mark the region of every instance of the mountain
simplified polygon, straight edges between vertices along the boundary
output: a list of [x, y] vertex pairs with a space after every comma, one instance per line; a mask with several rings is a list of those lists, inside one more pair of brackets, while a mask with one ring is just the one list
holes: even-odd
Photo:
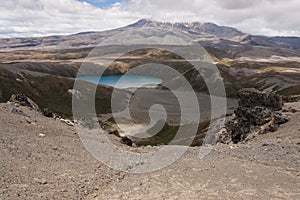
[[211, 23], [201, 23], [197, 22], [187, 23], [178, 23], [162, 22], [145, 19], [141, 19], [136, 23], [123, 27], [117, 29], [99, 32], [86, 32], [64, 36], [53, 36], [33, 38], [20, 38], [0, 39], [0, 51], [13, 50], [28, 50], [51, 49], [64, 49], [85, 48], [95, 46], [107, 38], [115, 34], [130, 30], [146, 27], [173, 29], [185, 33], [194, 39], [194, 41], [206, 47], [207, 46], [215, 48], [222, 51], [226, 55], [216, 55], [222, 57], [229, 57], [233, 58], [240, 57], [262, 57], [264, 58], [274, 56], [292, 57], [300, 55], [300, 38], [296, 37], [275, 37], [257, 36], [244, 33], [232, 27], [221, 26]]
[[84, 32], [76, 34], [65, 36], [53, 36], [33, 38], [22, 38], [0, 39], [0, 49], [35, 49], [47, 47], [50, 48], [56, 47], [61, 48], [73, 48], [95, 46], [106, 38], [116, 33], [144, 27], [164, 28], [169, 29], [171, 28], [185, 33], [191, 36], [197, 40], [205, 41], [206, 40], [217, 40], [222, 39], [231, 40], [235, 41], [235, 37], [238, 37], [247, 35], [231, 27], [219, 26], [215, 24], [211, 23], [206, 23], [202, 24], [198, 22], [188, 23], [177, 23], [161, 22], [144, 19], [142, 19], [137, 22], [128, 26], [108, 31], [96, 32]]
[[[72, 83], [81, 64], [94, 47], [106, 39], [116, 34], [134, 30], [145, 30], [136, 32], [136, 36], [142, 40], [151, 34], [144, 33], [147, 27], [175, 30], [187, 35], [195, 42], [203, 46], [210, 55], [219, 69], [225, 85], [228, 97], [236, 97], [237, 90], [247, 87], [252, 87], [262, 90], [271, 91], [287, 95], [300, 94], [300, 37], [271, 37], [246, 34], [232, 27], [221, 26], [211, 23], [171, 23], [142, 19], [130, 25], [116, 29], [99, 32], [84, 32], [71, 35], [30, 38], [20, 38], [0, 39], [0, 103], [8, 100], [12, 94], [26, 92], [26, 94], [40, 104], [57, 112], [63, 110], [56, 104], [51, 104], [54, 90], [57, 95], [57, 102], [61, 101], [60, 97], [64, 96], [68, 90], [72, 88]], [[111, 68], [107, 70], [105, 75], [124, 74], [138, 63], [141, 64], [149, 58], [157, 59], [157, 57], [168, 58], [175, 58], [170, 54], [149, 49], [139, 52], [133, 56], [119, 60], [113, 64]], [[163, 63], [174, 67], [188, 79], [197, 92], [207, 92], [205, 86], [196, 70], [191, 70], [191, 66], [178, 62], [172, 62], [167, 59]], [[102, 89], [107, 95], [100, 98], [108, 100], [110, 89]], [[69, 104], [64, 106], [64, 114], [68, 114], [71, 108]], [[106, 100], [102, 113], [110, 109]], [[42, 83], [50, 84], [53, 80], [54, 86], [50, 89]], [[135, 56], [140, 56], [141, 60], [136, 60]], [[154, 37], [162, 37], [158, 34]], [[33, 87], [36, 91], [32, 92]]]
[[177, 23], [163, 22], [155, 21], [144, 19], [143, 19], [133, 24], [128, 26], [128, 27], [132, 28], [151, 27], [167, 28], [171, 28], [187, 33], [187, 34], [196, 36], [197, 34], [201, 39], [201, 36], [212, 36], [216, 38], [223, 39], [229, 39], [233, 38], [237, 36], [246, 35], [234, 28], [222, 26], [219, 26], [213, 23], [203, 23], [203, 24], [198, 22], [186, 23]]

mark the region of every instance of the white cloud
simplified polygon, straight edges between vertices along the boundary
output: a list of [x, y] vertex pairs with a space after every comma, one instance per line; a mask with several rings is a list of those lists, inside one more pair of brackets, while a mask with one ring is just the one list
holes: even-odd
[[[245, 32], [253, 34], [276, 35], [296, 35], [300, 36], [300, 4], [299, 0], [214, 0], [209, 1], [205, 0], [183, 0], [179, 1], [169, 0], [129, 0], [114, 4], [106, 8], [97, 8], [85, 2], [79, 2], [75, 0], [12, 0], [0, 2], [0, 37], [14, 37], [37, 36], [75, 33], [85, 31], [97, 31], [110, 29], [126, 25], [132, 23], [141, 18], [151, 18], [158, 20], [175, 22], [182, 21], [189, 21], [212, 22], [222, 25], [233, 26]], [[96, 1], [106, 1], [104, 0], [93, 0]]]

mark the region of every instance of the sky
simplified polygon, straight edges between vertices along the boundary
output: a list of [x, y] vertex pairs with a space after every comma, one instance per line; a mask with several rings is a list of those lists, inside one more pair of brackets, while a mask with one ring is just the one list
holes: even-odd
[[7, 0], [0, 3], [0, 38], [23, 37], [31, 37], [51, 35], [71, 34], [80, 32], [93, 31], [102, 31], [124, 26], [135, 22], [143, 18], [147, 18], [160, 21], [177, 22], [212, 22], [221, 25], [234, 27], [246, 33], [257, 35], [278, 36], [300, 36], [300, 0], [183, 0], [179, 1], [173, 0]]
[[120, 3], [123, 1], [121, 0], [77, 0], [80, 2], [86, 2], [97, 7], [104, 8], [106, 8], [116, 3]]

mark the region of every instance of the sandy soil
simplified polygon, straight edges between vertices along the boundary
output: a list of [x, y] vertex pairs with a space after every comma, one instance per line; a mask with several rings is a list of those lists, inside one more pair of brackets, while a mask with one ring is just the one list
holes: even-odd
[[[133, 199], [300, 199], [300, 112], [292, 113], [292, 120], [286, 124], [281, 126], [278, 132], [258, 136], [244, 144], [232, 145], [217, 145], [210, 154], [203, 159], [199, 159], [199, 148], [190, 148], [183, 157], [173, 164], [159, 171], [146, 174], [128, 174], [110, 169], [93, 158], [83, 146], [74, 128], [53, 119], [46, 118], [24, 107], [15, 107], [15, 105], [0, 104], [0, 199]], [[285, 105], [300, 110], [300, 103]], [[14, 107], [24, 112], [16, 114], [11, 112]], [[134, 151], [142, 151], [153, 147], [145, 147]], [[24, 113], [31, 117], [24, 117]]]

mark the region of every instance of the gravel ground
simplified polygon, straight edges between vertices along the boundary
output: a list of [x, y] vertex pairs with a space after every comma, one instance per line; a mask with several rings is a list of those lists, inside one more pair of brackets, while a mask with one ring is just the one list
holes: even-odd
[[[199, 159], [199, 148], [190, 148], [181, 158], [171, 165], [159, 171], [143, 174], [128, 174], [111, 169], [96, 160], [83, 146], [74, 128], [56, 120], [47, 118], [27, 108], [9, 104], [0, 104], [0, 199], [128, 199], [275, 199], [300, 199], [300, 112], [293, 113], [291, 121], [281, 127], [277, 132], [264, 135], [259, 135], [244, 144], [232, 145], [217, 145], [208, 156], [203, 159]], [[133, 151], [146, 151], [158, 148], [146, 147], [145, 148], [133, 149]], [[300, 103], [285, 105], [300, 110]], [[23, 111], [23, 113], [11, 112], [13, 108]]]

